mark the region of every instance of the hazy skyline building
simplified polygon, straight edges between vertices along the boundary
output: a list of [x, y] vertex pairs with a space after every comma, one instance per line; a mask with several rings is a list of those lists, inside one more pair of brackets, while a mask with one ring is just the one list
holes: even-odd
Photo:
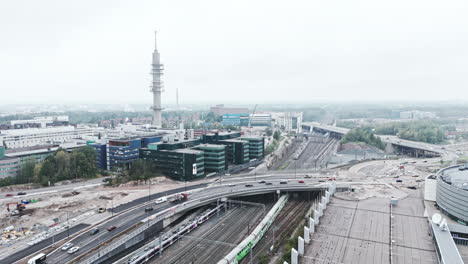
[[164, 67], [163, 69], [163, 64], [160, 63], [160, 55], [157, 49], [157, 31], [155, 31], [155, 47], [152, 58], [152, 80], [151, 91], [153, 94], [153, 104], [152, 108], [153, 112], [153, 123], [152, 123], [155, 127], [162, 128], [162, 122], [161, 113], [162, 109], [161, 98], [161, 94], [163, 90], [163, 82], [161, 81], [161, 77], [163, 73]]

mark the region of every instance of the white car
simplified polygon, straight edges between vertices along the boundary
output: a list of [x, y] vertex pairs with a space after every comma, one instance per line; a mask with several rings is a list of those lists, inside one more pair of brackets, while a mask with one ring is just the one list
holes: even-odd
[[73, 247], [69, 249], [68, 252], [70, 254], [72, 254], [79, 250], [79, 247]]
[[158, 199], [154, 202], [157, 204], [159, 204], [167, 201], [167, 198], [166, 197], [162, 197]]
[[64, 244], [62, 248], [60, 249], [64, 251], [70, 249], [73, 245], [73, 244], [69, 242], [65, 244]]

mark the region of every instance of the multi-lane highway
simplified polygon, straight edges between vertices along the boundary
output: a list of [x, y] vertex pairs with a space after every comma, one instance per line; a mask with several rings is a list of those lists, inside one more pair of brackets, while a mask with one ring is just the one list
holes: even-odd
[[[115, 209], [115, 216], [93, 227], [89, 227], [76, 236], [69, 240], [63, 240], [61, 244], [69, 241], [80, 248], [76, 253], [70, 254], [57, 248], [48, 255], [48, 260], [52, 263], [67, 263], [80, 258], [87, 259], [81, 256], [87, 253], [99, 253], [99, 245], [107, 244], [111, 244], [113, 239], [120, 234], [128, 233], [137, 223], [149, 215], [144, 209], [147, 205], [148, 197], [144, 197], [127, 204], [119, 207]], [[194, 189], [188, 200], [200, 198], [217, 193], [229, 195], [231, 193], [241, 193], [250, 191], [265, 190], [269, 188], [273, 190], [276, 188], [299, 187], [303, 186], [309, 188], [314, 188], [309, 184], [318, 185], [318, 178], [307, 178], [305, 183], [301, 183], [297, 180], [290, 179], [296, 177], [299, 179], [306, 174], [274, 173], [265, 175], [251, 176], [245, 176], [245, 175], [225, 177], [219, 182], [213, 183], [211, 187], [206, 187], [206, 184], [187, 187], [187, 189]], [[155, 214], [171, 206], [168, 202], [156, 206], [153, 202], [149, 202], [154, 209], [150, 214]], [[184, 191], [184, 187], [172, 191], [152, 195], [151, 200], [156, 199], [164, 195]], [[98, 227], [99, 231], [97, 234], [90, 235], [91, 230]], [[288, 178], [291, 180], [286, 184], [280, 184], [280, 181]], [[116, 230], [110, 231], [105, 229], [110, 226], [116, 226]], [[261, 181], [265, 181], [271, 182], [271, 185], [266, 185]], [[246, 183], [252, 185], [252, 187], [246, 187]], [[37, 249], [41, 252], [46, 250]]]
[[[17, 196], [17, 192], [7, 191], [0, 192], [0, 200], [4, 199], [19, 198], [24, 198], [28, 197], [30, 198], [35, 197], [39, 197], [42, 195], [48, 195], [52, 193], [71, 192], [69, 191], [77, 190], [85, 188], [91, 188], [105, 184], [103, 182], [104, 178], [98, 178], [94, 179], [63, 185], [53, 186], [40, 188], [29, 190], [21, 190], [26, 192], [26, 195]], [[16, 196], [5, 196], [8, 194], [12, 194]]]

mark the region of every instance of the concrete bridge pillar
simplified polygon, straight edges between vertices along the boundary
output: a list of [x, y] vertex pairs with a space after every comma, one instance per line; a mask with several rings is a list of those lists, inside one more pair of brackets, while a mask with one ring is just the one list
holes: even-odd
[[310, 242], [310, 231], [308, 227], [306, 226], [304, 226], [304, 242], [307, 244], [311, 243]]
[[309, 218], [309, 224], [310, 234], [313, 234], [315, 231], [315, 225], [316, 223], [314, 219], [313, 218]]
[[291, 251], [291, 264], [298, 264], [298, 253], [296, 249], [292, 248]]
[[326, 209], [327, 200], [326, 199], [323, 195], [322, 198], [322, 206], [323, 210]]
[[320, 214], [318, 210], [314, 210], [314, 214], [315, 224], [318, 225], [319, 223]]
[[303, 238], [299, 236], [298, 239], [298, 252], [300, 256], [303, 256], [304, 254], [304, 240]]

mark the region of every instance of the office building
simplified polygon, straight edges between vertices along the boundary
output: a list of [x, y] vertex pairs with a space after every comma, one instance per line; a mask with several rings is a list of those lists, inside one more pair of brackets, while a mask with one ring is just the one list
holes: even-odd
[[0, 155], [0, 179], [6, 178], [9, 177], [16, 177], [18, 174], [20, 167], [20, 160], [19, 158], [15, 158], [3, 156], [2, 158]]
[[93, 134], [92, 129], [87, 127], [81, 127], [66, 126], [62, 127], [31, 128], [4, 130], [0, 131], [0, 140], [7, 149], [24, 148], [45, 145], [55, 145], [71, 141], [75, 139], [82, 139]]
[[223, 125], [240, 126], [247, 126], [248, 124], [249, 114], [245, 113], [241, 113], [243, 114], [223, 114], [222, 117], [222, 123]]
[[237, 138], [241, 136], [241, 132], [213, 132], [215, 133], [211, 133], [202, 135], [202, 142], [205, 143], [215, 143], [220, 140], [224, 140]]
[[285, 131], [290, 133], [294, 133], [298, 134], [302, 132], [303, 113], [301, 112], [282, 112], [280, 113], [274, 113], [275, 125], [279, 128]]
[[204, 177], [205, 176], [204, 159], [204, 155], [203, 151], [192, 149], [159, 150], [146, 148], [142, 148], [140, 151], [140, 158], [154, 162], [155, 166], [159, 170], [165, 175], [175, 180], [186, 181]]
[[208, 173], [214, 172], [219, 173], [224, 172], [227, 168], [226, 147], [225, 145], [207, 144], [202, 144], [192, 148], [194, 149], [203, 151], [204, 155], [204, 162], [205, 172]]
[[88, 145], [96, 150], [96, 167], [97, 169], [106, 170], [107, 168], [107, 146], [106, 144], [96, 143], [92, 143]]
[[30, 128], [43, 128], [55, 126], [68, 126], [69, 124], [69, 117], [67, 116], [46, 116], [44, 117], [34, 117], [33, 119], [27, 120], [11, 120], [10, 122], [11, 128], [15, 129]]
[[10, 177], [16, 177], [20, 167], [20, 162], [19, 158], [9, 157], [5, 156], [5, 151], [4, 147], [0, 147], [0, 179]]
[[226, 153], [227, 161], [230, 163], [239, 165], [240, 164], [248, 163], [250, 161], [249, 148], [249, 142], [245, 140], [233, 139], [227, 139], [225, 140], [220, 140], [215, 143], [217, 144], [221, 144], [226, 146]]
[[428, 112], [422, 111], [414, 110], [412, 111], [406, 111], [400, 112], [400, 119], [416, 119], [414, 120], [423, 119], [431, 119], [436, 118], [436, 114], [432, 112]]
[[144, 137], [142, 138], [133, 138], [125, 139], [109, 140], [106, 146], [106, 150], [107, 170], [111, 170], [118, 167], [127, 169], [130, 168], [132, 163], [139, 158], [139, 149], [144, 148], [161, 140], [161, 137]]
[[189, 148], [193, 147], [200, 144], [200, 139], [192, 139], [188, 140], [182, 140], [166, 141], [154, 143], [148, 145], [148, 148], [156, 150], [171, 150]]
[[261, 114], [251, 114], [249, 115], [250, 121], [250, 125], [253, 126], [271, 126], [272, 122], [272, 115], [268, 113], [265, 113]]
[[210, 108], [210, 112], [212, 112], [216, 115], [221, 116], [225, 114], [243, 114], [248, 113], [250, 112], [248, 108], [227, 108], [222, 104], [220, 104]]
[[264, 158], [264, 147], [265, 149], [264, 142], [264, 138], [262, 137], [249, 137], [245, 136], [240, 138], [242, 140], [248, 141], [249, 151], [249, 158], [250, 160], [255, 159], [260, 160]]

